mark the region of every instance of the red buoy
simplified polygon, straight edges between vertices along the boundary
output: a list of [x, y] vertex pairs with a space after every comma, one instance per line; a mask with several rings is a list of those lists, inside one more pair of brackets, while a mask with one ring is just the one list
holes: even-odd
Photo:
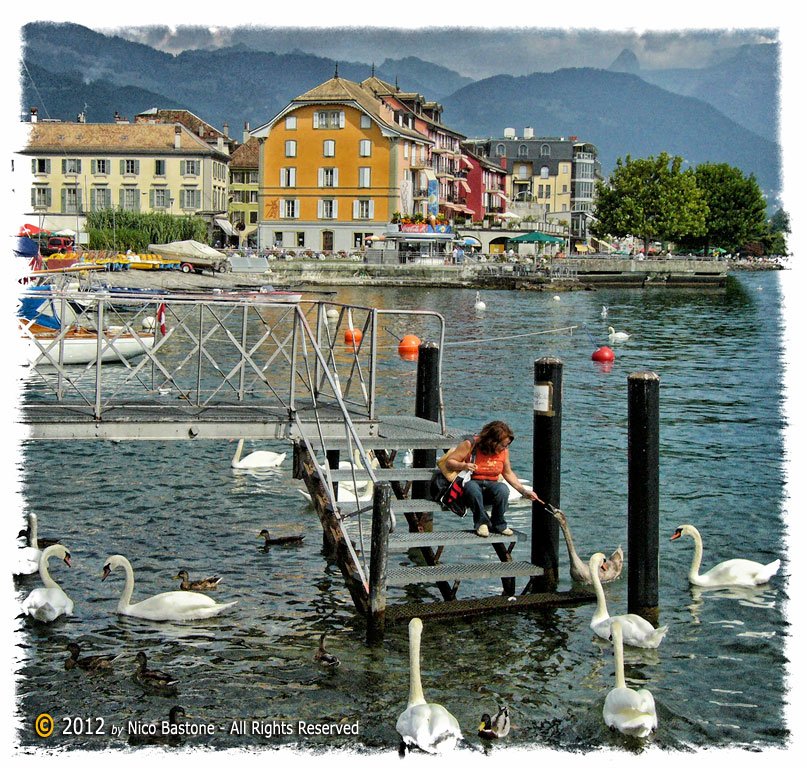
[[596, 349], [592, 354], [591, 359], [597, 362], [613, 362], [615, 358], [613, 350], [607, 346], [603, 346]]
[[419, 348], [421, 341], [416, 335], [408, 334], [401, 339], [398, 346], [398, 352], [401, 359], [408, 361], [413, 361], [417, 359]]
[[362, 339], [363, 335], [361, 330], [353, 328], [348, 328], [345, 332], [345, 336], [344, 336], [346, 344], [352, 344], [354, 347], [360, 343]]

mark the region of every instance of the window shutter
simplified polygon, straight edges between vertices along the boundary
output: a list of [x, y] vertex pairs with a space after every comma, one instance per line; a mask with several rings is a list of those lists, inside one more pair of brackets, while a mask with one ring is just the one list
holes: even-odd
[[45, 169], [48, 174], [51, 172], [51, 161], [50, 159], [46, 159], [45, 164]]
[[150, 189], [149, 192], [149, 206], [152, 210], [155, 206], [155, 193], [154, 189]]
[[286, 199], [280, 199], [279, 212], [279, 218], [286, 218]]
[[45, 192], [45, 203], [48, 208], [50, 208], [52, 204], [52, 192], [51, 188], [48, 187]]
[[61, 211], [62, 213], [66, 213], [66, 189], [62, 187], [61, 192]]
[[296, 187], [296, 168], [294, 167], [290, 169], [290, 186], [292, 187]]
[[32, 157], [31, 164], [32, 162], [31, 169], [32, 174], [35, 174], [37, 169], [37, 161], [34, 157], [33, 159]]
[[323, 201], [324, 200], [320, 199], [317, 202], [317, 217], [321, 219], [322, 217], [323, 219]]
[[374, 218], [374, 200], [371, 199], [369, 202], [369, 218], [372, 219]]
[[333, 185], [334, 187], [338, 187], [338, 168], [334, 168], [333, 171]]
[[286, 185], [285, 180], [286, 182], [286, 169], [282, 168], [281, 168], [279, 172], [280, 176], [280, 180], [279, 183], [280, 187], [285, 187]]
[[338, 218], [338, 200], [334, 199], [332, 203], [332, 218], [335, 218], [334, 219]]
[[62, 170], [62, 174], [66, 174], [67, 166], [67, 162], [65, 158], [62, 158], [61, 163]]
[[79, 174], [81, 173], [82, 165], [82, 159], [78, 159], [74, 162], [76, 162], [76, 173]]
[[36, 200], [36, 188], [31, 188], [31, 206], [32, 208], [37, 205]]
[[91, 159], [91, 174], [95, 175], [97, 172], [97, 160], [95, 159]]
[[185, 175], [186, 173], [186, 161], [184, 160], [180, 160], [180, 175]]
[[344, 129], [345, 125], [345, 112], [340, 110], [339, 115], [339, 127]]
[[313, 115], [313, 128], [317, 129], [318, 127], [319, 129], [319, 113], [315, 111]]
[[354, 199], [353, 204], [353, 218], [355, 219], [359, 218], [359, 201]]
[[[140, 173], [140, 161], [139, 159], [134, 161], [135, 173], [135, 174], [139, 175]], [[80, 160], [79, 163], [81, 162]]]
[[318, 186], [323, 188], [324, 184], [324, 168], [318, 168]]

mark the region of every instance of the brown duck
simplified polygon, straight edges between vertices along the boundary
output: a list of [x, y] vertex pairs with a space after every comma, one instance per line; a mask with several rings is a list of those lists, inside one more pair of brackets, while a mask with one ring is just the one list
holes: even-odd
[[221, 577], [214, 576], [199, 580], [194, 581], [190, 581], [188, 572], [185, 570], [180, 570], [177, 575], [172, 578], [181, 580], [180, 589], [184, 591], [206, 591], [216, 589], [218, 584], [221, 580]]

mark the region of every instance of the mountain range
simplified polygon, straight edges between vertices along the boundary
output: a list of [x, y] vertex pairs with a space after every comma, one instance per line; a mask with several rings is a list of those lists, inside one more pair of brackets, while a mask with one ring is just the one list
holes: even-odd
[[82, 110], [89, 122], [110, 122], [115, 112], [130, 117], [152, 107], [185, 108], [220, 129], [226, 124], [237, 139], [244, 123], [254, 128], [273, 118], [291, 99], [335, 75], [360, 82], [371, 74], [444, 104], [443, 123], [470, 137], [501, 136], [505, 127], [532, 127], [536, 136], [576, 136], [597, 146], [604, 173], [609, 173], [618, 157], [641, 157], [665, 151], [683, 156], [692, 166], [705, 161], [725, 162], [755, 175], [769, 199], [777, 196], [780, 188], [780, 155], [777, 139], [778, 50], [776, 45], [743, 46], [717, 64], [703, 69], [642, 70], [629, 50], [621, 52], [609, 69], [567, 68], [524, 76], [498, 75], [475, 81], [451, 70], [411, 56], [385, 60], [377, 67], [299, 52], [281, 54], [259, 51], [240, 45], [210, 51], [190, 50], [174, 55], [116, 36], [102, 34], [73, 23], [33, 22], [22, 27], [21, 117], [36, 105], [41, 116], [73, 121]]

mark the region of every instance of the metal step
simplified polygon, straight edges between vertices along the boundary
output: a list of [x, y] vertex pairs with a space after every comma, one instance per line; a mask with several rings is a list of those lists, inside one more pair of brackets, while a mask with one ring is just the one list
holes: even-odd
[[393, 587], [404, 586], [410, 584], [443, 581], [448, 582], [481, 579], [504, 578], [522, 576], [539, 576], [544, 574], [544, 569], [527, 562], [512, 561], [508, 562], [500, 562], [492, 561], [488, 563], [464, 564], [453, 564], [430, 566], [416, 566], [393, 568], [387, 568], [387, 587]]
[[525, 534], [516, 530], [512, 536], [491, 533], [489, 537], [485, 538], [476, 535], [473, 529], [468, 530], [421, 532], [403, 532], [390, 534], [388, 542], [388, 549], [392, 552], [399, 552], [406, 551], [411, 548], [427, 546], [432, 547], [439, 547], [452, 545], [475, 546], [498, 543], [506, 544], [527, 539]]
[[[409, 481], [415, 480], [428, 481], [433, 477], [436, 468], [409, 468], [404, 467], [387, 469], [377, 468], [374, 472], [378, 481], [388, 481], [392, 480]], [[348, 469], [331, 469], [330, 474], [332, 481], [353, 481], [354, 475], [357, 481], [367, 480], [369, 476], [363, 467], [358, 467], [354, 470]]]
[[442, 514], [449, 510], [444, 510], [439, 503], [430, 499], [397, 499], [393, 498], [391, 501], [391, 511], [396, 514], [415, 513], [438, 513]]

